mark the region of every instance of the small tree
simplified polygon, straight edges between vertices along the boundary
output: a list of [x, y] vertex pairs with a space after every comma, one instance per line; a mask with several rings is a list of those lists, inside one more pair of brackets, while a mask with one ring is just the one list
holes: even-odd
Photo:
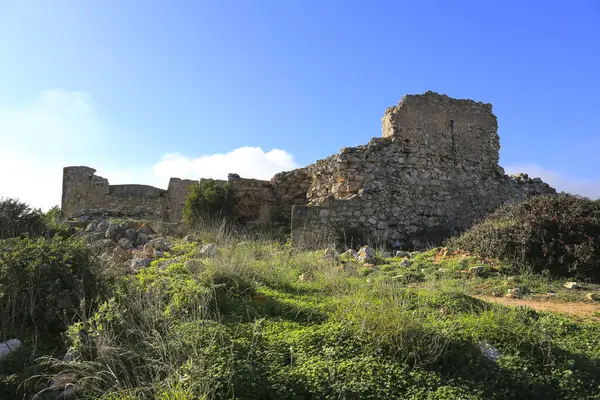
[[47, 228], [43, 213], [38, 209], [33, 209], [28, 205], [16, 199], [6, 198], [0, 198], [0, 239], [4, 239], [18, 236], [22, 234], [28, 234], [31, 236], [41, 236], [46, 233]]
[[217, 218], [230, 216], [232, 209], [232, 203], [228, 185], [227, 183], [223, 183], [210, 179], [204, 179], [199, 182], [190, 186], [189, 193], [183, 211], [183, 219], [189, 225], [194, 226], [208, 218]]

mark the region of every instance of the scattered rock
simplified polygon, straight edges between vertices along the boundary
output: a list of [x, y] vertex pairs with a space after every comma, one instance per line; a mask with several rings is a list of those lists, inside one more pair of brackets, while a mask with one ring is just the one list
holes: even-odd
[[97, 224], [95, 228], [95, 232], [98, 232], [105, 233], [108, 228], [110, 225], [109, 221], [103, 220]]
[[189, 234], [183, 238], [184, 243], [185, 242], [190, 243], [198, 242], [198, 238], [196, 236]]
[[184, 266], [191, 272], [195, 273], [201, 270], [203, 266], [203, 264], [200, 260], [190, 259], [185, 261]]
[[170, 243], [166, 241], [166, 239], [162, 237], [158, 237], [149, 241], [144, 247], [145, 249], [148, 245], [153, 247], [153, 249], [154, 249], [165, 252], [170, 250], [171, 245]]
[[155, 249], [154, 248], [152, 255], [155, 258], [159, 258], [163, 257], [164, 253], [165, 252]]
[[79, 359], [80, 355], [79, 351], [72, 349], [70, 349], [63, 357], [63, 362], [67, 362], [68, 363], [73, 362]]
[[124, 233], [124, 237], [131, 241], [133, 243], [135, 243], [136, 240], [138, 235], [137, 231], [131, 228], [127, 229], [126, 229]]
[[96, 228], [98, 224], [96, 221], [92, 221], [87, 225], [85, 229], [85, 233], [91, 233], [96, 231]]
[[395, 255], [397, 257], [404, 258], [408, 258], [410, 257], [410, 253], [405, 251], [397, 251]]
[[341, 255], [347, 258], [355, 258], [357, 253], [352, 249], [348, 249]]
[[22, 345], [22, 342], [18, 339], [10, 339], [10, 340], [0, 343], [0, 359], [6, 356], [10, 353], [15, 350]]
[[127, 251], [124, 247], [118, 246], [113, 250], [112, 255], [112, 259], [117, 262], [123, 262], [127, 261], [132, 258], [131, 257], [131, 252]]
[[89, 234], [86, 239], [89, 244], [96, 242], [105, 238], [104, 234], [100, 232], [94, 232], [90, 234]]
[[91, 244], [89, 247], [93, 254], [99, 255], [103, 253], [111, 253], [116, 246], [116, 243], [109, 239], [101, 239]]
[[475, 266], [470, 268], [469, 267], [469, 272], [474, 275], [477, 276], [481, 274], [485, 271], [485, 267], [483, 266]]
[[124, 235], [124, 230], [120, 225], [116, 224], [110, 224], [105, 233], [106, 238], [116, 242], [120, 238]]
[[135, 245], [138, 246], [142, 246], [146, 244], [150, 239], [150, 237], [146, 234], [140, 233], [136, 235], [138, 236], [137, 237], [135, 241]]
[[138, 257], [131, 259], [131, 263], [130, 265], [132, 269], [136, 271], [139, 269], [147, 267], [151, 264], [152, 260], [149, 258], [136, 258]]
[[486, 342], [479, 342], [478, 347], [482, 353], [485, 358], [491, 361], [495, 361], [503, 355], [500, 351], [493, 346]]
[[358, 252], [356, 255], [356, 259], [361, 262], [364, 263], [374, 263], [375, 261], [375, 251], [372, 247], [368, 246], [363, 246]]
[[568, 289], [574, 290], [576, 289], [580, 289], [581, 287], [578, 283], [574, 282], [566, 282], [563, 286]]
[[151, 235], [156, 233], [148, 224], [144, 223], [138, 230], [138, 234], [142, 234]]
[[56, 375], [52, 381], [49, 389], [52, 391], [58, 392], [54, 398], [58, 400], [67, 400], [74, 399], [77, 388], [75, 384], [77, 376], [75, 372], [61, 372]]
[[403, 259], [400, 263], [400, 266], [403, 267], [407, 267], [411, 266], [411, 261], [407, 259]]
[[212, 257], [216, 256], [218, 248], [216, 243], [210, 243], [209, 244], [205, 244], [201, 249], [200, 251], [200, 255], [206, 257]]
[[587, 293], [586, 296], [586, 300], [599, 301], [600, 301], [600, 294], [596, 293]]
[[118, 245], [121, 247], [126, 250], [130, 250], [134, 248], [132, 241], [125, 237], [123, 237], [118, 240]]
[[334, 261], [338, 258], [338, 251], [333, 248], [327, 248], [324, 253], [323, 255], [323, 259], [325, 260]]
[[514, 288], [508, 289], [506, 294], [505, 295], [506, 298], [520, 298], [522, 293], [521, 292], [520, 288], [516, 287]]

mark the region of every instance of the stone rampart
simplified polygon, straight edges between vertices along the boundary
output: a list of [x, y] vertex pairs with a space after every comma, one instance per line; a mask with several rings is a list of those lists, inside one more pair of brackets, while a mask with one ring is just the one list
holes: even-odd
[[[252, 225], [291, 224], [293, 241], [297, 244], [321, 243], [333, 240], [351, 241], [364, 240], [387, 245], [392, 242], [409, 243], [413, 240], [448, 234], [465, 229], [503, 204], [523, 200], [531, 196], [556, 193], [553, 189], [539, 179], [531, 179], [527, 175], [507, 176], [498, 164], [500, 146], [497, 121], [490, 104], [453, 98], [431, 92], [420, 95], [407, 95], [395, 106], [387, 109], [382, 119], [382, 137], [372, 139], [365, 145], [343, 148], [340, 152], [307, 167], [277, 174], [269, 181], [242, 178], [236, 174], [230, 174], [227, 181], [234, 201], [234, 214]], [[112, 185], [104, 178], [94, 175], [95, 170], [87, 167], [66, 167], [64, 171], [62, 208], [67, 216], [86, 210], [100, 210], [109, 214], [142, 215], [174, 221], [180, 220], [189, 186], [197, 181], [172, 178], [167, 190], [141, 185]]]

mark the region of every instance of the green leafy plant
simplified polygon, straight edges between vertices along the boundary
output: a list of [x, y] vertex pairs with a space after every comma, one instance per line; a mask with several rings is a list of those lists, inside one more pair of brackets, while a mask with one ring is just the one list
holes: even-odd
[[494, 257], [508, 263], [530, 266], [536, 273], [548, 269], [554, 276], [578, 276], [596, 279], [600, 278], [600, 201], [569, 195], [557, 195], [555, 196], [538, 196], [517, 204], [506, 205], [466, 232], [461, 236], [450, 241], [449, 245], [471, 251], [485, 257]]
[[185, 222], [191, 226], [195, 226], [207, 219], [217, 219], [231, 215], [232, 203], [228, 185], [227, 183], [223, 183], [210, 179], [204, 179], [189, 187], [189, 193], [183, 211], [183, 218]]
[[87, 307], [92, 307], [100, 284], [99, 273], [84, 243], [74, 238], [66, 239], [57, 236], [49, 239], [23, 237], [0, 240], [0, 341], [10, 336], [32, 333], [39, 333], [47, 337], [59, 338], [59, 334], [67, 325], [73, 321], [83, 303], [87, 302]]

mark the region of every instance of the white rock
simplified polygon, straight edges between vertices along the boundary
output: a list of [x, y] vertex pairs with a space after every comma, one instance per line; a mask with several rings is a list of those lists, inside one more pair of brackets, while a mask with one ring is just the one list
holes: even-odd
[[577, 283], [575, 282], [566, 282], [563, 286], [568, 289], [578, 289], [582, 287]]
[[357, 260], [363, 263], [374, 263], [375, 261], [375, 250], [371, 247], [367, 246], [363, 246], [358, 252], [356, 255]]
[[11, 339], [7, 341], [0, 343], [0, 358], [2, 358], [6, 356], [10, 353], [15, 350], [22, 345], [22, 342], [18, 339]]
[[210, 243], [209, 244], [205, 244], [201, 249], [200, 251], [200, 255], [206, 257], [212, 257], [216, 256], [218, 248], [216, 243]]

